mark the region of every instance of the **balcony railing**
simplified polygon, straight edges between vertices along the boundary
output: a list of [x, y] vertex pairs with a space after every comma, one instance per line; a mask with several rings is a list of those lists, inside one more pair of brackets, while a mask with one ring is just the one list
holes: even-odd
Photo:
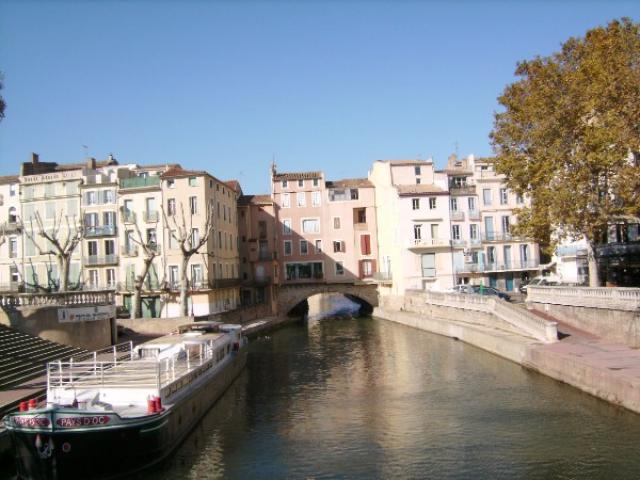
[[122, 210], [121, 213], [121, 218], [123, 223], [135, 223], [136, 221], [136, 217], [135, 212], [127, 210]]
[[476, 193], [476, 189], [475, 185], [471, 185], [467, 184], [465, 185], [453, 186], [455, 185], [450, 186], [449, 191], [451, 195], [475, 195]]
[[83, 258], [83, 262], [84, 266], [93, 266], [110, 265], [114, 265], [118, 263], [118, 256], [114, 254], [110, 255], [106, 255], [102, 256], [96, 255], [91, 255]]
[[482, 242], [481, 242], [480, 238], [471, 238], [469, 241], [470, 246], [475, 247], [480, 247]]
[[258, 259], [258, 261], [268, 261], [274, 259], [273, 252], [259, 252]]
[[68, 292], [38, 293], [12, 293], [0, 295], [0, 305], [24, 306], [43, 305], [92, 305], [101, 304], [112, 305], [114, 302], [114, 292], [110, 291], [94, 291], [82, 290], [84, 291]]
[[85, 227], [85, 236], [88, 237], [113, 236], [117, 235], [117, 225], [110, 225], [96, 226], [90, 225]]
[[486, 242], [514, 241], [518, 241], [522, 240], [522, 237], [517, 236], [510, 233], [506, 233], [490, 232], [491, 233], [486, 233], [482, 235], [482, 240]]
[[120, 181], [120, 189], [132, 189], [154, 187], [158, 187], [160, 184], [160, 180], [159, 176], [152, 175], [143, 177], [142, 176], [122, 179]]
[[448, 239], [440, 238], [434, 239], [414, 239], [409, 242], [409, 248], [429, 248], [450, 247], [450, 242]]
[[138, 255], [138, 247], [136, 246], [122, 246], [121, 249], [121, 255], [127, 257], [133, 257]]
[[233, 287], [237, 286], [241, 284], [241, 280], [238, 278], [228, 278], [224, 279], [215, 279], [210, 282], [212, 288], [226, 288]]
[[481, 217], [480, 212], [477, 210], [469, 210], [468, 213], [469, 220], [474, 220], [479, 221]]
[[462, 211], [455, 211], [451, 210], [450, 213], [451, 220], [456, 221], [463, 221], [464, 219], [464, 212]]
[[159, 219], [159, 212], [157, 211], [145, 211], [143, 215], [144, 221], [147, 223], [157, 223]]
[[575, 245], [569, 245], [567, 246], [560, 246], [556, 248], [556, 255], [561, 257], [570, 256], [586, 256], [588, 252], [587, 251], [586, 247]]
[[509, 271], [532, 270], [537, 270], [540, 266], [539, 261], [535, 260], [535, 261], [500, 263], [484, 263], [486, 264], [468, 263], [464, 264], [464, 266], [455, 268], [457, 273], [475, 273], [494, 272]]
[[10, 222], [3, 223], [0, 227], [0, 231], [5, 233], [6, 234], [15, 233], [20, 232], [22, 227], [20, 223], [16, 222], [8, 221]]
[[375, 272], [372, 277], [375, 281], [384, 283], [385, 282], [391, 282], [392, 280], [392, 273], [390, 272]]
[[463, 248], [467, 246], [467, 240], [461, 239], [455, 239], [451, 240], [451, 243], [454, 248]]

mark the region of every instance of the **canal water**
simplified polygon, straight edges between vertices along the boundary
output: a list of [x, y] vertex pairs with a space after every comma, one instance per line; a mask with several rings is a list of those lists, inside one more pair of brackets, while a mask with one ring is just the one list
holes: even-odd
[[329, 319], [291, 326], [252, 341], [247, 368], [167, 463], [137, 478], [148, 479], [255, 479], [391, 478], [470, 479], [640, 479], [640, 417], [464, 343], [381, 320], [362, 318], [358, 319]]

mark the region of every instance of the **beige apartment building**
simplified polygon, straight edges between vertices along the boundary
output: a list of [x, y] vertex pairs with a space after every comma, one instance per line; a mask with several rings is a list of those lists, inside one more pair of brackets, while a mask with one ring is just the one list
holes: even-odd
[[281, 284], [304, 283], [353, 283], [372, 279], [377, 269], [378, 246], [377, 242], [374, 186], [366, 179], [350, 179], [335, 181], [326, 181], [322, 171], [308, 172], [280, 173], [273, 167], [272, 174], [272, 197], [275, 207], [275, 218], [278, 243], [277, 253]]
[[22, 239], [20, 225], [21, 208], [20, 201], [19, 176], [1, 176], [0, 181], [0, 291], [16, 291], [20, 288], [22, 275]]

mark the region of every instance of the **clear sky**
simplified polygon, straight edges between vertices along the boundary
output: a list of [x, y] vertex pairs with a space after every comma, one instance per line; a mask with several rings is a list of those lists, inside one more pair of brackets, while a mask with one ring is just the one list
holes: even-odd
[[240, 179], [245, 193], [269, 192], [269, 163], [274, 155], [280, 171], [323, 169], [329, 179], [364, 176], [375, 159], [433, 157], [439, 167], [457, 146], [460, 154], [490, 155], [489, 136], [499, 93], [512, 80], [516, 61], [555, 52], [565, 39], [624, 15], [640, 20], [640, 1], [439, 2], [304, 2], [108, 1], [44, 2], [0, 0], [0, 70], [4, 72], [6, 117], [0, 124], [0, 174], [13, 174], [33, 150], [45, 161], [78, 162], [87, 154], [103, 160], [111, 151], [121, 163], [181, 163], [185, 168], [206, 169], [221, 179]]

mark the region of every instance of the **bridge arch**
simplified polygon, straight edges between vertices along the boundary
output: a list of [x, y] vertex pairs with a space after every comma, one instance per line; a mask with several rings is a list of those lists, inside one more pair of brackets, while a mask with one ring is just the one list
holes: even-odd
[[295, 285], [286, 285], [280, 286], [278, 294], [278, 313], [281, 315], [287, 315], [297, 306], [302, 302], [315, 295], [325, 293], [339, 293], [365, 307], [365, 311], [371, 311], [374, 307], [378, 306], [378, 294], [377, 285], [373, 284], [299, 284]]

